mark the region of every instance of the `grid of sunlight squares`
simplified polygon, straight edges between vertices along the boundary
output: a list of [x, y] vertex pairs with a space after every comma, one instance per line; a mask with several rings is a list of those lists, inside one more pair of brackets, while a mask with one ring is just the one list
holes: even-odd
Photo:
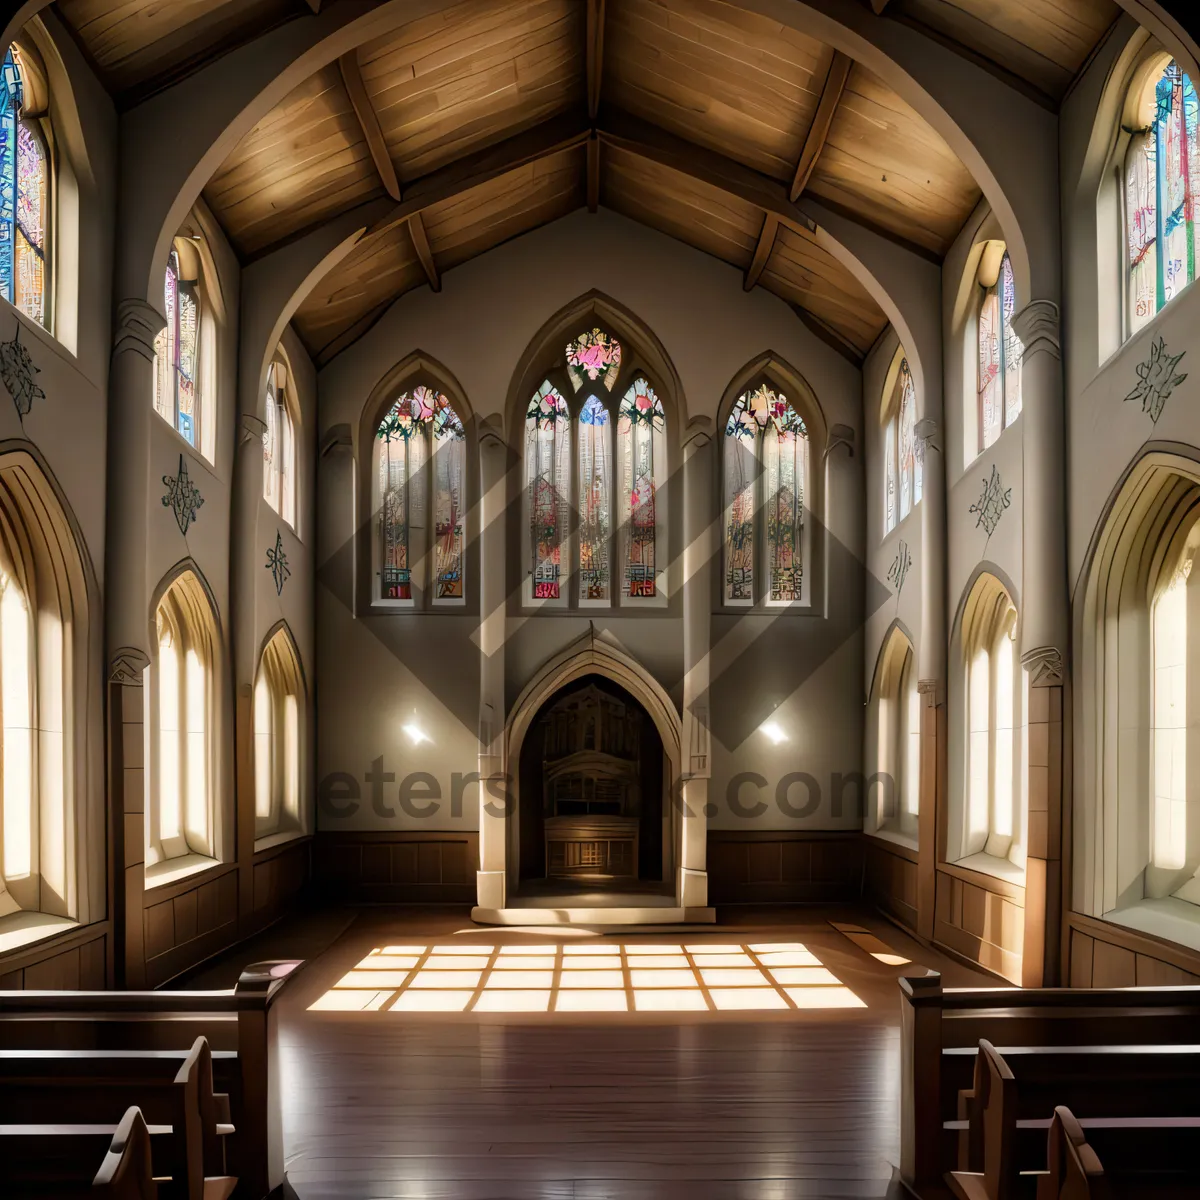
[[866, 1006], [801, 943], [709, 944], [643, 944], [590, 942], [573, 944], [513, 945], [390, 945], [375, 949], [309, 1007], [319, 1011], [351, 1011], [511, 1013], [793, 1011]]

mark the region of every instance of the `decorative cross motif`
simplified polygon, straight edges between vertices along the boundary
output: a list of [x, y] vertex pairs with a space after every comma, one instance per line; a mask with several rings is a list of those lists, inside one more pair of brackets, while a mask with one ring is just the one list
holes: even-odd
[[165, 475], [161, 478], [168, 489], [162, 500], [163, 506], [172, 509], [181, 533], [186, 536], [189, 525], [196, 520], [198, 511], [204, 501], [198, 489], [189, 477], [185, 457], [181, 451], [177, 475], [173, 477]]
[[1143, 413], [1148, 413], [1155, 425], [1174, 389], [1186, 380], [1187, 374], [1175, 374], [1176, 368], [1187, 351], [1172, 356], [1166, 353], [1164, 341], [1160, 336], [1151, 344], [1149, 357], [1136, 368], [1139, 382], [1125, 398], [1125, 402], [1140, 399]]
[[1011, 488], [1004, 490], [998, 468], [993, 464], [990, 479], [983, 480], [983, 488], [979, 500], [969, 508], [969, 512], [977, 515], [977, 528], [982, 526], [990, 539], [1004, 512], [1011, 505]]
[[912, 564], [912, 557], [906, 541], [901, 540], [898, 545], [897, 554], [888, 572], [887, 578], [889, 583], [893, 586], [899, 599], [906, 578]]
[[45, 391], [34, 382], [34, 376], [41, 371], [33, 364], [28, 348], [20, 343], [21, 324], [18, 319], [14, 339], [0, 344], [0, 375], [15, 405], [19, 419], [23, 426], [23, 417], [31, 411], [34, 401], [45, 398]]
[[284, 550], [281, 534], [277, 529], [277, 536], [275, 546], [268, 548], [266, 567], [271, 573], [276, 587], [277, 595], [280, 595], [285, 582], [291, 573], [286, 554]]

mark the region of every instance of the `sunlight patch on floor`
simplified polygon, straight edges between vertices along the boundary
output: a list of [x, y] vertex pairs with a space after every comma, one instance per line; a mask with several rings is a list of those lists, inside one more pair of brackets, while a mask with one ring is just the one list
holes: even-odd
[[908, 965], [913, 960], [895, 952], [884, 942], [862, 926], [837, 922], [829, 922], [832, 926], [853, 942], [857, 946], [881, 964], [894, 967]]
[[469, 944], [392, 945], [376, 948], [309, 1007], [313, 1011], [553, 1013], [788, 1011], [866, 1007], [864, 1003], [801, 943], [709, 944], [638, 944], [598, 941], [585, 943], [514, 945]]

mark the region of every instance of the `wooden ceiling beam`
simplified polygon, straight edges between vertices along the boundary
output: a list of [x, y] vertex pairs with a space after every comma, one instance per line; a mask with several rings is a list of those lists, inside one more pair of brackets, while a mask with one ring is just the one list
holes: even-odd
[[587, 108], [590, 121], [595, 121], [599, 110], [603, 73], [603, 63], [605, 20], [605, 0], [587, 0], [586, 31], [586, 56]]
[[598, 211], [600, 187], [600, 142], [598, 136], [593, 132], [586, 142], [586, 191], [588, 212], [594, 212]]
[[882, 15], [889, 4], [889, 0], [870, 0], [871, 7], [875, 14]]
[[396, 201], [401, 201], [401, 189], [379, 120], [365, 87], [356, 50], [340, 56], [338, 63], [344, 85], [385, 191]]
[[848, 55], [835, 49], [815, 114], [804, 143], [790, 191], [790, 199], [795, 202], [803, 192], [809, 181], [827, 141], [831, 126], [843, 93], [853, 61]]
[[408, 226], [415, 251], [431, 287], [434, 292], [439, 292], [441, 287], [440, 276], [428, 239], [420, 211], [412, 214], [408, 219]]
[[756, 285], [768, 261], [774, 246], [779, 226], [779, 219], [773, 214], [767, 212], [751, 263], [746, 272], [744, 280], [744, 290], [748, 292]]

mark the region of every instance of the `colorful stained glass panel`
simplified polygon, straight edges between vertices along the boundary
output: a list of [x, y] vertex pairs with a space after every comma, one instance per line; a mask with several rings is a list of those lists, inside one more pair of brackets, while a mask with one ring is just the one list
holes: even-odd
[[581, 601], [605, 601], [609, 599], [610, 580], [611, 494], [611, 426], [607, 409], [599, 398], [595, 394], [586, 400], [580, 411], [578, 432], [579, 596]]
[[587, 381], [593, 383], [600, 381], [606, 390], [611, 390], [619, 374], [621, 361], [621, 344], [614, 338], [597, 327], [575, 338], [566, 348], [567, 371], [575, 390], [579, 391]]
[[435, 598], [439, 600], [460, 600], [464, 598], [464, 526], [465, 431], [459, 418], [445, 396], [439, 396], [432, 420], [434, 455]]
[[531, 587], [534, 600], [560, 600], [564, 578], [561, 550], [568, 534], [570, 449], [569, 414], [565, 400], [549, 381], [545, 381], [532, 398], [526, 413], [526, 500], [529, 525]]
[[656, 550], [659, 471], [665, 467], [665, 416], [661, 402], [647, 380], [638, 377], [627, 391], [621, 403], [617, 429], [621, 476], [622, 520], [625, 526], [623, 542], [623, 594], [630, 599], [655, 597], [656, 593]]

